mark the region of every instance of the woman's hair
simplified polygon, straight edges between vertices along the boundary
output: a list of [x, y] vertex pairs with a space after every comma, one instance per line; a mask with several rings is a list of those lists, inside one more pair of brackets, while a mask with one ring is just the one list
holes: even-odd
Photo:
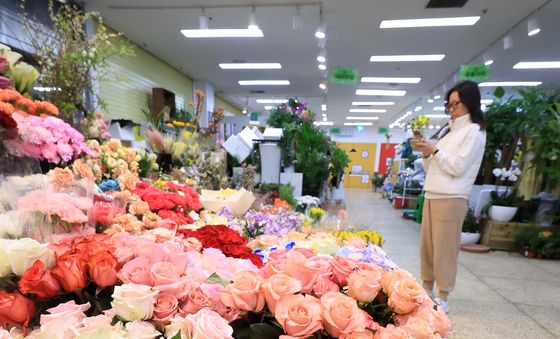
[[446, 102], [448, 102], [451, 94], [456, 91], [458, 94], [461, 102], [466, 106], [468, 110], [470, 115], [471, 121], [478, 124], [483, 131], [484, 125], [483, 113], [481, 109], [481, 102], [480, 104], [481, 96], [480, 91], [477, 83], [469, 80], [465, 80], [458, 83], [446, 93]]

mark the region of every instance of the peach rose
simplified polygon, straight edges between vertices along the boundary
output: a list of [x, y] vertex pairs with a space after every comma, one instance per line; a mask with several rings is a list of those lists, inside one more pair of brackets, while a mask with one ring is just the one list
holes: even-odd
[[275, 312], [276, 305], [279, 299], [283, 296], [288, 295], [292, 295], [298, 293], [301, 289], [301, 285], [300, 281], [289, 276], [284, 274], [277, 274], [272, 276], [264, 283], [263, 287], [266, 303], [272, 315], [274, 316]]
[[129, 207], [129, 212], [130, 214], [138, 216], [146, 214], [150, 211], [148, 203], [140, 200], [132, 203]]
[[320, 297], [326, 293], [330, 291], [339, 292], [340, 290], [339, 286], [324, 276], [319, 276], [313, 286], [313, 293], [318, 297]]
[[451, 324], [449, 319], [442, 308], [440, 306], [436, 309], [434, 308], [434, 304], [431, 300], [427, 300], [414, 311], [406, 315], [395, 315], [396, 322], [400, 327], [406, 324], [410, 318], [420, 318], [424, 320], [429, 323], [434, 332], [439, 334], [443, 337], [447, 337], [451, 329]]
[[63, 169], [57, 167], [47, 173], [49, 181], [54, 187], [58, 189], [72, 186], [74, 183], [74, 175], [72, 171], [67, 167]]
[[85, 163], [80, 159], [76, 159], [78, 160], [75, 160], [72, 166], [73, 171], [75, 175], [82, 178], [93, 179], [95, 177], [91, 168]]
[[334, 337], [338, 337], [343, 334], [349, 334], [356, 331], [361, 331], [365, 330], [366, 322], [362, 311], [358, 306], [356, 300], [339, 292], [328, 292], [320, 298], [323, 312], [323, 323], [325, 328], [330, 335]]
[[382, 276], [379, 272], [375, 271], [359, 270], [351, 273], [348, 279], [348, 295], [360, 302], [366, 303], [370, 303], [374, 300], [378, 293], [381, 288], [381, 284], [380, 283]]
[[287, 335], [297, 338], [306, 338], [311, 336], [316, 332], [322, 329], [321, 304], [317, 298], [310, 295], [295, 294], [297, 295], [285, 295], [280, 298], [276, 305], [276, 312], [275, 317], [284, 330]]
[[152, 280], [150, 268], [151, 266], [149, 259], [142, 257], [138, 257], [124, 264], [121, 270], [117, 273], [117, 277], [124, 283], [132, 283], [146, 285], [152, 285]]
[[115, 285], [117, 281], [117, 274], [116, 267], [118, 266], [118, 262], [116, 258], [110, 252], [106, 251], [104, 252], [100, 252], [90, 257], [88, 261], [89, 276], [93, 281], [95, 283], [101, 287], [106, 287]]
[[169, 262], [159, 262], [153, 264], [150, 269], [152, 280], [154, 285], [163, 285], [172, 283], [176, 281], [180, 278], [180, 274], [177, 271], [174, 265]]
[[308, 259], [311, 266], [312, 267], [317, 271], [318, 275], [322, 276], [329, 277], [332, 275], [331, 268], [330, 270], [331, 266], [332, 257], [328, 255], [322, 255], [320, 254]]
[[377, 331], [374, 336], [374, 339], [408, 339], [409, 337], [406, 332], [402, 329], [391, 324], [390, 324], [386, 326], [388, 327], [380, 327]]
[[262, 287], [263, 282], [257, 274], [253, 272], [245, 271], [237, 274], [236, 275], [233, 283], [226, 286], [226, 288], [221, 292], [220, 297], [221, 301], [227, 306], [246, 311], [253, 311], [260, 312], [264, 307], [265, 303], [265, 299]]
[[180, 300], [187, 296], [189, 292], [193, 287], [194, 283], [190, 276], [184, 276], [174, 281], [166, 284], [158, 285], [153, 286], [154, 290], [157, 290], [161, 292], [166, 292], [172, 294], [179, 300]]
[[201, 251], [203, 247], [201, 242], [196, 238], [192, 237], [190, 237], [188, 238], [183, 240], [183, 245], [186, 252], [193, 251], [199, 252]]
[[125, 327], [130, 338], [139, 339], [154, 339], [160, 337], [161, 333], [157, 331], [153, 324], [143, 321], [135, 321], [126, 323]]
[[187, 321], [187, 329], [188, 327], [187, 337], [191, 339], [232, 339], [233, 329], [225, 319], [215, 312], [205, 308], [195, 314], [189, 315], [184, 319]]
[[179, 313], [180, 311], [181, 316], [185, 316], [189, 314], [194, 314], [203, 308], [206, 308], [210, 306], [210, 303], [207, 296], [203, 292], [200, 288], [196, 288], [191, 290], [180, 306]]
[[401, 328], [406, 331], [409, 336], [411, 335], [415, 338], [432, 338], [433, 334], [434, 334], [434, 330], [429, 323], [425, 320], [419, 317], [410, 317], [407, 321]]
[[278, 274], [285, 274], [287, 270], [287, 265], [286, 261], [269, 261], [262, 270], [262, 275], [264, 278], [268, 278], [273, 275]]
[[142, 222], [143, 222], [145, 227], [149, 229], [153, 228], [155, 224], [157, 224], [160, 220], [161, 222], [161, 216], [160, 218], [157, 214], [148, 211], [148, 212], [144, 214], [142, 218]]
[[381, 284], [384, 292], [389, 296], [390, 296], [394, 288], [393, 286], [400, 281], [406, 279], [414, 279], [414, 277], [408, 272], [404, 270], [400, 269], [390, 270], [384, 272], [382, 277]]
[[349, 334], [343, 334], [338, 338], [341, 339], [371, 339], [375, 338], [373, 332], [367, 329], [366, 330], [360, 331], [355, 331]]
[[393, 285], [393, 290], [389, 297], [388, 303], [390, 308], [397, 314], [407, 314], [413, 311], [421, 304], [426, 301], [428, 297], [424, 289], [414, 279], [408, 278], [400, 281]]
[[289, 255], [286, 261], [286, 273], [294, 278], [298, 279], [301, 283], [302, 287], [302, 292], [306, 293], [310, 293], [317, 278], [318, 274], [316, 267], [313, 267], [312, 263], [308, 261], [304, 254], [298, 251], [293, 251]]
[[333, 281], [338, 284], [341, 288], [347, 285], [349, 275], [357, 269], [357, 262], [354, 260], [345, 257], [335, 256], [331, 263], [331, 270], [333, 274]]
[[133, 190], [136, 188], [136, 184], [137, 178], [131, 173], [127, 173], [125, 174], [121, 174], [118, 178], [119, 186], [122, 191], [127, 190]]
[[178, 309], [178, 302], [177, 298], [173, 295], [168, 293], [160, 293], [154, 297], [155, 299], [153, 313], [153, 320], [163, 323], [168, 323], [171, 318], [177, 313]]

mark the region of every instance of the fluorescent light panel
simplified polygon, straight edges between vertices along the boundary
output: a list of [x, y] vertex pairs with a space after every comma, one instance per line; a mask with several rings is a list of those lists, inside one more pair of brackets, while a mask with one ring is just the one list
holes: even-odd
[[333, 122], [325, 121], [319, 122], [315, 121], [314, 124], [320, 126], [331, 126], [335, 124]]
[[441, 99], [441, 95], [437, 95], [432, 98], [435, 100]]
[[416, 84], [420, 82], [422, 78], [416, 77], [362, 77], [361, 80], [362, 83], [397, 83]]
[[347, 116], [346, 119], [349, 120], [379, 120], [379, 117], [361, 117], [351, 116]]
[[260, 104], [279, 104], [286, 103], [289, 101], [286, 99], [256, 99], [256, 102]]
[[243, 69], [281, 69], [282, 67], [280, 63], [221, 63], [220, 62], [219, 67], [223, 69], [232, 69], [236, 70]]
[[351, 123], [344, 123], [344, 126], [371, 126], [374, 124], [371, 122], [355, 122]]
[[350, 113], [385, 113], [388, 111], [385, 109], [358, 109], [354, 108], [349, 110]]
[[444, 59], [445, 55], [443, 54], [431, 54], [429, 55], [395, 55], [373, 56], [370, 58], [370, 62], [401, 62], [422, 61], [440, 61]]
[[436, 106], [432, 108], [434, 109], [432, 110], [437, 111], [445, 111], [445, 107], [443, 106]]
[[494, 100], [492, 99], [481, 99], [481, 104], [485, 104], [487, 105], [492, 104]]
[[395, 102], [393, 101], [379, 102], [374, 102], [358, 101], [354, 101], [353, 103], [352, 101], [352, 106], [390, 106], [395, 105]]
[[455, 17], [433, 18], [413, 19], [391, 20], [382, 20], [380, 24], [380, 28], [384, 29], [391, 28], [401, 28], [424, 27], [433, 27], [456, 26], [471, 26], [475, 24], [480, 20], [480, 16], [471, 16], [467, 17]]
[[252, 86], [277, 85], [290, 85], [290, 81], [288, 80], [241, 80], [237, 82], [240, 84], [238, 85], [247, 86]]
[[503, 86], [507, 87], [524, 86], [538, 86], [542, 84], [542, 82], [540, 81], [503, 81], [499, 82], [483, 82], [479, 84], [479, 87], [492, 87]]
[[356, 91], [356, 95], [360, 95], [379, 96], [405, 96], [407, 91], [403, 90], [382, 90], [362, 89], [357, 89]]
[[426, 115], [428, 118], [435, 119], [448, 119], [449, 117], [448, 115], [444, 114], [428, 114]]
[[233, 38], [237, 37], [244, 38], [256, 37], [260, 38], [264, 36], [262, 30], [258, 29], [182, 29], [181, 32], [186, 38]]
[[274, 106], [270, 105], [267, 105], [263, 107], [265, 108], [263, 109], [267, 110], [271, 110]]
[[560, 68], [560, 61], [543, 61], [541, 62], [519, 62], [512, 67], [515, 69], [553, 69]]
[[494, 62], [495, 61], [491, 59], [486, 61], [485, 60], [484, 65], [489, 66], [493, 64]]

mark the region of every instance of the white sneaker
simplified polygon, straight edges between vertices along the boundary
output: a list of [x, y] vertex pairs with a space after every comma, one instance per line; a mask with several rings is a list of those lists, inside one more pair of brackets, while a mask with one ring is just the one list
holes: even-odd
[[435, 299], [435, 294], [433, 290], [429, 291], [426, 291], [427, 295], [433, 300]]
[[440, 299], [439, 297], [437, 298], [435, 298], [434, 301], [437, 306], [443, 308], [444, 312], [447, 314], [449, 311], [449, 305], [447, 300]]

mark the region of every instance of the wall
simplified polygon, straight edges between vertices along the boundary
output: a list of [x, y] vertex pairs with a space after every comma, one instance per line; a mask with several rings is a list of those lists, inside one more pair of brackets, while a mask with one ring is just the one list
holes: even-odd
[[237, 116], [238, 116], [242, 115], [241, 110], [218, 96], [215, 96], [215, 108], [222, 107], [226, 110], [225, 111]]
[[[346, 151], [350, 159], [350, 165], [345, 169], [344, 183], [344, 187], [355, 188], [371, 188], [371, 178], [373, 174], [377, 157], [378, 157], [377, 150], [377, 145], [372, 143], [337, 143], [337, 146]], [[357, 166], [361, 167], [359, 172], [354, 170], [352, 166]], [[356, 152], [350, 152], [353, 148]]]

